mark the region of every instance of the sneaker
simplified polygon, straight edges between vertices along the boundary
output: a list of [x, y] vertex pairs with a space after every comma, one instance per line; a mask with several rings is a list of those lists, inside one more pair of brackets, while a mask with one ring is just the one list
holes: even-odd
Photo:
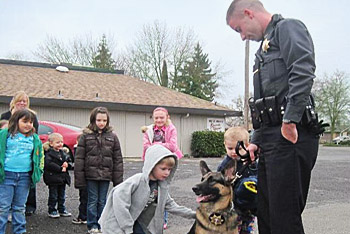
[[88, 230], [88, 234], [91, 234], [102, 233], [99, 229], [95, 228], [91, 228], [93, 229]]
[[165, 230], [168, 228], [167, 223], [164, 223], [163, 228]]
[[83, 220], [79, 218], [73, 218], [72, 223], [75, 224], [87, 224], [87, 221], [85, 220]]
[[68, 212], [66, 210], [62, 212], [59, 212], [59, 215], [62, 217], [68, 217], [72, 216], [72, 214]]
[[60, 217], [60, 213], [59, 215], [57, 211], [51, 211], [53, 212], [49, 212], [48, 216], [51, 218], [59, 218]]

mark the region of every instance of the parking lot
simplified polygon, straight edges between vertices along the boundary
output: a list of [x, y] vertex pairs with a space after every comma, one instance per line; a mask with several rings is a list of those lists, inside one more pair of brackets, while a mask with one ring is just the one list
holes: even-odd
[[[310, 234], [319, 234], [323, 233], [340, 234], [349, 233], [350, 227], [348, 220], [350, 216], [350, 201], [348, 197], [350, 189], [350, 147], [322, 147], [321, 145], [317, 162], [313, 172], [308, 202], [303, 216], [304, 220], [305, 233]], [[86, 233], [87, 229], [85, 225], [75, 225], [71, 223], [72, 217], [55, 219], [50, 219], [47, 214], [47, 204], [48, 190], [44, 183], [40, 182], [37, 187], [37, 197], [38, 207], [37, 211], [34, 215], [27, 218], [27, 233], [33, 234]], [[170, 189], [170, 193], [177, 203], [195, 209], [197, 205], [191, 187], [200, 180], [199, 159], [181, 159], [180, 164], [173, 182]], [[170, 215], [169, 220], [169, 229], [164, 232], [168, 234], [180, 234], [187, 233], [193, 221]], [[75, 215], [78, 213], [78, 191], [72, 187], [67, 187], [67, 209]], [[125, 178], [141, 171], [142, 163], [140, 160], [130, 159], [125, 161]], [[211, 168], [215, 169], [221, 159], [217, 158], [209, 158], [205, 159]]]

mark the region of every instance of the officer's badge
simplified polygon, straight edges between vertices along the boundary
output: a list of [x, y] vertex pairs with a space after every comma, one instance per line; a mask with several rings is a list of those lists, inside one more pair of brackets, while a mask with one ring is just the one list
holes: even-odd
[[262, 51], [266, 53], [269, 48], [270, 48], [269, 43], [270, 41], [266, 39], [268, 38], [265, 38], [262, 44]]

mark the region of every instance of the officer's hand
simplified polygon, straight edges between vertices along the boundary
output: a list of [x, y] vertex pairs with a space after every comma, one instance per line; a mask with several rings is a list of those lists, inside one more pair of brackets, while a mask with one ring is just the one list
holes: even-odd
[[251, 162], [254, 162], [255, 160], [255, 153], [258, 149], [258, 146], [254, 144], [249, 144], [249, 146], [247, 148], [248, 152], [249, 151]]
[[298, 134], [296, 126], [296, 124], [292, 123], [282, 123], [281, 132], [282, 136], [287, 140], [294, 144], [297, 142], [298, 138]]

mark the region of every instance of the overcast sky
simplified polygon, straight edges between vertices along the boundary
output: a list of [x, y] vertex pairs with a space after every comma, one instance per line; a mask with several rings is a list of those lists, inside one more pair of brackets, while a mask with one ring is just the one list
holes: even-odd
[[[27, 58], [31, 58], [31, 52], [37, 48], [38, 44], [43, 42], [48, 34], [66, 41], [75, 37], [89, 34], [98, 39], [102, 34], [113, 35], [118, 49], [122, 50], [128, 43], [134, 40], [136, 32], [140, 31], [143, 25], [148, 23], [152, 24], [156, 20], [165, 23], [169, 28], [182, 27], [193, 30], [203, 45], [204, 52], [209, 54], [209, 58], [213, 64], [220, 62], [227, 73], [222, 82], [232, 89], [232, 93], [225, 90], [226, 95], [219, 101], [228, 104], [232, 98], [244, 92], [244, 49], [245, 43], [241, 41], [240, 36], [229, 28], [225, 23], [226, 11], [232, 0], [110, 0], [34, 0], [0, 0], [0, 59], [13, 54], [22, 54]], [[287, 1], [279, 0], [263, 0], [266, 9], [271, 13], [281, 13], [284, 17], [300, 19], [306, 24], [314, 40], [317, 66], [316, 75], [321, 76], [326, 72], [330, 74], [337, 69], [350, 74], [350, 44], [349, 40], [350, 20], [346, 17], [349, 13], [350, 5], [349, 0], [291, 0]], [[250, 67], [252, 67], [253, 55], [259, 45], [255, 42], [251, 42], [251, 59]]]

